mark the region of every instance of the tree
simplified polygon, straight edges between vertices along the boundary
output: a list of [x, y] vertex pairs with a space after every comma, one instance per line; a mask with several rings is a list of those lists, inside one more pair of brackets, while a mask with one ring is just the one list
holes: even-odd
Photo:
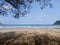
[[[48, 6], [52, 8], [51, 0], [1, 0], [0, 3], [0, 15], [4, 15], [2, 16], [8, 15], [7, 11], [13, 12], [14, 15], [12, 16], [15, 18], [20, 18], [18, 17], [23, 16], [27, 15], [28, 12], [29, 14], [31, 7], [32, 3], [35, 2], [39, 3], [41, 10]], [[4, 2], [4, 3], [3, 4], [3, 2]]]

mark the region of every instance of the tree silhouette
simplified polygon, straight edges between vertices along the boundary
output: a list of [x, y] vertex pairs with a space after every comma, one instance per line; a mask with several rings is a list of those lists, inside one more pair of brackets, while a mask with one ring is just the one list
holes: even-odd
[[[7, 13], [8, 11], [13, 12], [14, 15], [12, 16], [15, 18], [20, 18], [18, 17], [23, 16], [27, 15], [28, 12], [29, 14], [31, 7], [32, 3], [35, 2], [39, 3], [41, 10], [48, 6], [51, 8], [52, 8], [51, 0], [1, 0], [0, 3], [0, 15], [7, 16], [9, 14]], [[3, 4], [3, 2], [4, 2], [4, 3]]]

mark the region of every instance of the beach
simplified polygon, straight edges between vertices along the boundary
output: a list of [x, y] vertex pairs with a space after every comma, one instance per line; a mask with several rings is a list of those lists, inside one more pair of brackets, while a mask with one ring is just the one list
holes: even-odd
[[4, 29], [3, 27], [2, 31], [0, 28], [0, 45], [60, 45], [60, 29], [58, 28], [22, 28], [20, 29], [21, 28], [16, 29], [18, 28], [12, 29]]
[[33, 32], [41, 34], [47, 33], [55, 36], [60, 36], [60, 29], [56, 28], [24, 28], [18, 29], [14, 28], [16, 29], [4, 29], [0, 30], [0, 32], [4, 33], [5, 32], [28, 32], [26, 33], [30, 32], [28, 33], [35, 33]]

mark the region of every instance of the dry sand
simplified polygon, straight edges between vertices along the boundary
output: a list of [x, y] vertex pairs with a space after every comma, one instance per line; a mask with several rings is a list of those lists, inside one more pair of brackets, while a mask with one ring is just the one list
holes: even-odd
[[0, 45], [60, 45], [60, 29], [54, 28], [56, 29], [48, 28], [43, 29], [41, 28], [26, 28], [24, 29], [6, 29], [8, 30], [4, 29], [0, 30]]
[[0, 32], [3, 32], [1, 33], [6, 32], [20, 32], [33, 33], [37, 33], [42, 34], [47, 33], [51, 35], [58, 36], [60, 36], [60, 29], [56, 28], [58, 29], [50, 28], [26, 28], [24, 29], [4, 29], [0, 30]]

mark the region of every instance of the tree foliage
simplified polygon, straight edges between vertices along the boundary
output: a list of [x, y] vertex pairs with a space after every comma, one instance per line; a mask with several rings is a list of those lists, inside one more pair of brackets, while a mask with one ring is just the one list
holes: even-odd
[[[31, 7], [32, 3], [35, 2], [39, 3], [41, 10], [48, 6], [52, 8], [51, 0], [1, 0], [0, 3], [0, 15], [6, 16], [7, 14], [8, 16], [8, 11], [13, 12], [14, 15], [12, 16], [15, 18], [20, 18], [18, 17], [23, 16], [27, 15], [28, 12], [29, 14]], [[3, 2], [4, 2], [4, 3], [3, 4]]]

